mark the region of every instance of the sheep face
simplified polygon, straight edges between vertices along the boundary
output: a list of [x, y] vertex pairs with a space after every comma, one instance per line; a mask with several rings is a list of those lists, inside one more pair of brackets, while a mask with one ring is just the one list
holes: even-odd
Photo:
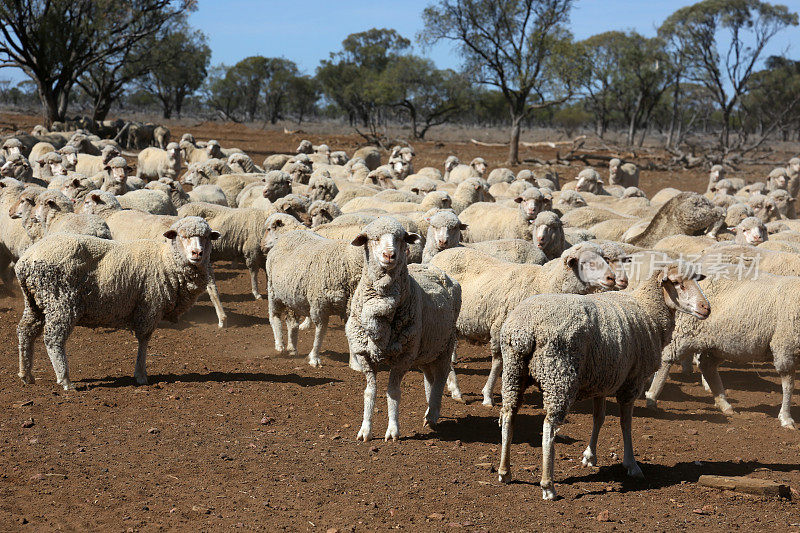
[[715, 165], [711, 167], [709, 175], [709, 186], [714, 184], [721, 179], [723, 179], [725, 174], [724, 169], [721, 165]]
[[470, 166], [482, 177], [485, 173], [487, 169], [487, 164], [483, 158], [476, 158], [471, 161]]
[[453, 170], [456, 166], [460, 164], [460, 162], [458, 158], [454, 156], [449, 156], [446, 160], [444, 166], [445, 171], [448, 173]]
[[290, 215], [281, 213], [277, 213], [270, 216], [265, 223], [265, 230], [261, 242], [261, 248], [264, 254], [267, 254], [275, 244], [280, 236], [285, 232], [302, 228], [302, 226], [295, 218]]
[[16, 155], [22, 155], [21, 150], [21, 142], [15, 139], [11, 139], [5, 143], [4, 142], [3, 149], [5, 150], [8, 157]]
[[60, 160], [50, 163], [50, 171], [53, 176], [67, 176], [67, 170], [64, 166]]
[[73, 210], [65, 204], [72, 202], [65, 198], [63, 203], [59, 201], [51, 194], [47, 194], [43, 193], [38, 197], [34, 208], [31, 215], [33, 221], [44, 225], [51, 216], [58, 212], [70, 212]]
[[187, 217], [180, 220], [164, 233], [164, 237], [172, 241], [173, 248], [181, 258], [191, 265], [207, 264], [210, 259], [211, 247], [211, 241], [218, 239], [220, 236], [219, 232], [213, 231], [204, 219], [197, 217]]
[[764, 223], [758, 217], [747, 217], [735, 227], [736, 238], [735, 241], [737, 244], [758, 245], [768, 240], [768, 232]]
[[563, 191], [559, 199], [559, 203], [575, 208], [584, 207], [588, 205], [585, 199], [581, 195], [576, 193], [572, 193], [572, 191]]
[[787, 169], [789, 170], [790, 174], [795, 175], [800, 174], [800, 158], [792, 158], [789, 162]]
[[109, 145], [104, 147], [101, 153], [102, 160], [103, 166], [107, 165], [113, 158], [121, 156], [121, 152], [114, 146]]
[[579, 192], [588, 192], [596, 194], [600, 194], [602, 191], [602, 187], [604, 183], [597, 175], [595, 171], [594, 173], [590, 174], [579, 175], [575, 190]]
[[461, 223], [455, 213], [448, 211], [443, 211], [437, 213], [430, 217], [426, 217], [426, 221], [430, 224], [428, 230], [427, 237], [427, 241], [433, 242], [438, 251], [448, 249], [458, 245], [461, 239], [461, 232], [469, 227], [465, 224]]
[[60, 191], [71, 200], [74, 202], [77, 197], [81, 192], [87, 188], [82, 184], [80, 179], [74, 178], [64, 183]]
[[519, 209], [526, 220], [534, 220], [544, 209], [545, 203], [545, 199], [539, 189], [533, 188], [529, 188], [513, 200], [519, 204]]
[[396, 179], [405, 179], [408, 175], [410, 167], [409, 163], [403, 159], [396, 159], [391, 164], [391, 169]]
[[307, 140], [302, 140], [296, 150], [296, 154], [310, 154], [314, 152], [312, 143]]
[[218, 142], [212, 140], [206, 145], [206, 150], [210, 158], [219, 159], [225, 158], [223, 154], [222, 154], [220, 146]]
[[24, 221], [28, 220], [35, 206], [37, 193], [33, 191], [29, 190], [23, 192], [17, 201], [9, 210], [9, 214], [10, 218]]
[[70, 151], [65, 152], [62, 156], [65, 166], [69, 170], [75, 170], [78, 160], [78, 156], [76, 152]]
[[363, 231], [350, 243], [355, 246], [366, 246], [368, 262], [374, 265], [378, 265], [383, 272], [390, 272], [400, 265], [406, 265], [408, 244], [416, 243], [420, 238], [418, 234], [412, 233], [407, 233], [399, 223], [389, 218], [380, 218], [366, 226]]
[[752, 209], [754, 216], [758, 217], [765, 223], [780, 220], [781, 217], [776, 204], [774, 200], [759, 194], [755, 194], [748, 200], [748, 204]]
[[697, 282], [702, 280], [705, 276], [682, 272], [677, 265], [670, 265], [664, 269], [661, 275], [661, 281], [662, 290], [666, 304], [671, 309], [692, 315], [696, 318], [703, 320], [710, 316], [711, 310], [709, 303]]
[[553, 219], [537, 225], [535, 230], [536, 234], [535, 237], [536, 243], [539, 249], [544, 250], [548, 248], [552, 244], [563, 234], [563, 228], [560, 221], [557, 217], [553, 217]]
[[733, 194], [734, 190], [733, 186], [731, 181], [726, 179], [722, 179], [718, 181], [717, 180], [716, 184], [710, 187], [710, 191], [719, 195], [729, 195]]
[[770, 193], [768, 197], [774, 201], [781, 216], [789, 219], [789, 212], [796, 200], [795, 198], [791, 197], [787, 190], [782, 189], [778, 189]]
[[580, 245], [577, 245], [564, 251], [561, 257], [567, 267], [572, 269], [576, 276], [588, 286], [609, 290], [615, 287], [616, 281], [615, 275], [611, 268], [602, 256], [596, 251]]
[[618, 183], [619, 180], [617, 179], [620, 165], [621, 165], [621, 161], [616, 158], [609, 160], [609, 182], [612, 184]]

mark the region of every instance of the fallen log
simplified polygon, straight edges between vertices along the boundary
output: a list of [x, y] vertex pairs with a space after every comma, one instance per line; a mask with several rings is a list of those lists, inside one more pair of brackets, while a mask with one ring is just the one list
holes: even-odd
[[762, 496], [769, 497], [790, 498], [790, 490], [787, 485], [768, 480], [737, 476], [701, 475], [698, 481], [699, 485], [725, 490], [729, 490]]

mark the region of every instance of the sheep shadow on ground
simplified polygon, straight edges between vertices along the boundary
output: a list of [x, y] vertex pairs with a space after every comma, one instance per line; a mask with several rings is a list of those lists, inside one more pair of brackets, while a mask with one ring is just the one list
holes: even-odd
[[[164, 321], [159, 323], [159, 328], [180, 331], [198, 326], [206, 325], [217, 326], [217, 317], [213, 307], [195, 306], [176, 323]], [[226, 324], [226, 328], [245, 328], [257, 325], [269, 324], [267, 319], [251, 315], [234, 312], [230, 310], [226, 310], [227, 319]]]
[[[187, 383], [202, 383], [215, 382], [219, 383], [244, 382], [292, 383], [304, 387], [318, 386], [333, 383], [341, 383], [339, 379], [327, 377], [302, 376], [295, 373], [283, 374], [277, 374], [258, 372], [223, 372], [215, 371], [203, 374], [199, 373], [175, 374], [153, 374], [148, 376], [149, 385], [180, 382]], [[83, 379], [79, 382], [93, 388], [116, 388], [137, 386], [132, 376], [109, 376], [102, 378], [95, 378]]]
[[[795, 464], [763, 463], [754, 461], [744, 462], [703, 462], [698, 464], [694, 462], [680, 462], [672, 466], [645, 462], [637, 460], [645, 476], [645, 480], [638, 480], [627, 476], [625, 469], [620, 462], [614, 464], [602, 465], [597, 469], [586, 470], [583, 475], [574, 475], [556, 482], [565, 485], [583, 482], [606, 483], [621, 482], [622, 486], [619, 492], [635, 492], [645, 490], [664, 488], [687, 482], [696, 483], [701, 475], [745, 476], [763, 468], [777, 472], [792, 472], [800, 470], [800, 465]], [[577, 496], [576, 499], [589, 495], [605, 494], [606, 489], [594, 491], [588, 491]]]
[[[406, 438], [409, 440], [436, 440], [444, 442], [480, 443], [495, 445], [499, 444], [500, 430], [497, 416], [484, 416], [469, 415], [456, 418], [441, 418], [434, 431], [418, 433]], [[541, 434], [544, 414], [534, 414], [518, 413], [515, 419], [514, 425], [513, 444], [528, 444], [534, 447], [541, 447]], [[556, 435], [557, 443], [572, 444], [578, 440], [565, 435]]]

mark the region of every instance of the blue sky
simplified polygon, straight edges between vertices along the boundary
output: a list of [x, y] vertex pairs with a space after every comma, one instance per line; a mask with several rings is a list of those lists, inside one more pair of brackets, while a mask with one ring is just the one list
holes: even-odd
[[[206, 33], [213, 52], [212, 64], [232, 64], [247, 56], [258, 55], [290, 58], [306, 73], [313, 74], [320, 61], [339, 48], [342, 40], [349, 34], [375, 27], [393, 28], [412, 40], [422, 28], [421, 12], [432, 0], [406, 0], [402, 2], [381, 0], [302, 0], [291, 2], [272, 0], [200, 0], [198, 10], [190, 16], [190, 24]], [[571, 27], [576, 39], [582, 39], [604, 31], [634, 29], [648, 36], [654, 35], [657, 27], [666, 17], [680, 7], [691, 4], [693, 0], [577, 0], [571, 16]], [[791, 58], [800, 59], [800, 28], [794, 27], [781, 33], [771, 42], [766, 55], [787, 53]], [[459, 57], [448, 43], [436, 47], [426, 53], [442, 68], [459, 68]], [[21, 72], [2, 68], [0, 79], [25, 79]], [[800, 11], [800, 0], [782, 0], [794, 11]]]

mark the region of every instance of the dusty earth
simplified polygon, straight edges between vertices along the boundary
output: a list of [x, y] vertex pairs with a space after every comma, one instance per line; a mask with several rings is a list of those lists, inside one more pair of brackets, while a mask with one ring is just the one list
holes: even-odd
[[[699, 383], [699, 376], [674, 373], [655, 412], [637, 403], [633, 441], [646, 481], [625, 480], [616, 405], [610, 400], [607, 420], [599, 442], [599, 468], [582, 468], [579, 461], [591, 430], [591, 403], [577, 403], [557, 439], [555, 477], [560, 500], [543, 503], [537, 483], [541, 473], [541, 396], [531, 388], [516, 427], [512, 464], [516, 482], [499, 485], [495, 471], [499, 456], [498, 409], [481, 405], [479, 392], [490, 367], [487, 347], [462, 344], [458, 369], [467, 405], [444, 399], [441, 425], [435, 431], [421, 428], [425, 408], [421, 374], [412, 371], [404, 380], [399, 443], [355, 442], [362, 409], [363, 377], [347, 367], [347, 346], [341, 321], [336, 321], [328, 334], [322, 369], [310, 368], [303, 359], [280, 358], [274, 351], [265, 302], [251, 299], [247, 274], [223, 262], [215, 269], [231, 325], [219, 331], [211, 304], [205, 296], [178, 324], [164, 324], [151, 341], [148, 363], [151, 385], [135, 386], [132, 377], [136, 343], [129, 331], [77, 328], [68, 343], [71, 376], [80, 390], [59, 391], [41, 340], [36, 342], [35, 385], [24, 386], [17, 377], [16, 326], [23, 306], [18, 293], [0, 298], [0, 362], [0, 531], [96, 530], [119, 531], [252, 529], [258, 530], [367, 531], [397, 528], [415, 531], [530, 531], [562, 529], [673, 531], [677, 529], [800, 531], [800, 432], [781, 429], [777, 420], [780, 386], [774, 370], [768, 364], [723, 368], [722, 375], [738, 416], [722, 416]], [[296, 138], [210, 123], [192, 131], [250, 151], [255, 158], [294, 147]], [[787, 483], [794, 489], [792, 500], [767, 499], [700, 487], [696, 482], [701, 474], [744, 475]], [[494, 166], [505, 154], [468, 145], [438, 146], [433, 142], [415, 145], [423, 163], [443, 160], [450, 148], [462, 158], [488, 153]], [[673, 186], [698, 190], [704, 186], [702, 173], [644, 173], [645, 188]], [[385, 373], [380, 374], [375, 433], [381, 436], [386, 426]], [[358, 142], [353, 136], [325, 137], [334, 148], [352, 149]], [[311, 334], [300, 333], [301, 354], [310, 350]], [[794, 406], [793, 417], [800, 421], [800, 407]]]

